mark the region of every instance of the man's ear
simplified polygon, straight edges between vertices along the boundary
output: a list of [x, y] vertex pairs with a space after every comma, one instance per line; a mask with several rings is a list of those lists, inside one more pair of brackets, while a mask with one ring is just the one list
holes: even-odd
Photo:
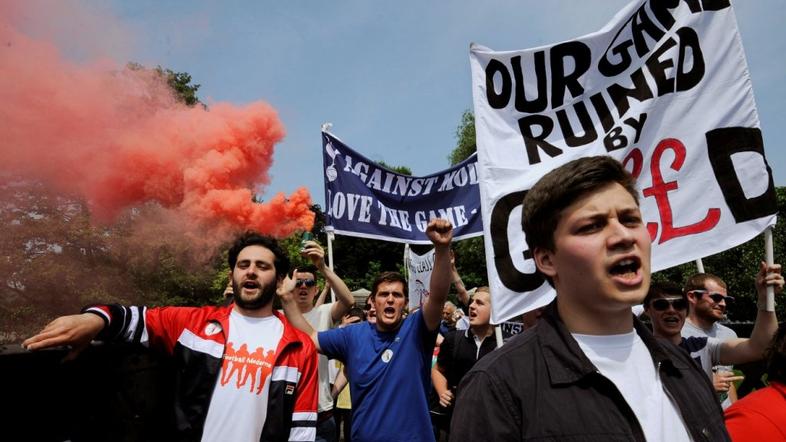
[[557, 270], [554, 265], [553, 256], [553, 252], [550, 251], [544, 248], [538, 247], [533, 252], [533, 259], [539, 271], [553, 279], [557, 275]]

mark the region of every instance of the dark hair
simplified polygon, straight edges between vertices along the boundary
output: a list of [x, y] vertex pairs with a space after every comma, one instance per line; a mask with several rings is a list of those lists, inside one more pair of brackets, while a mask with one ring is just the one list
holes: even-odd
[[258, 234], [254, 232], [246, 232], [235, 241], [228, 253], [228, 262], [230, 270], [234, 270], [237, 260], [238, 255], [244, 248], [256, 245], [264, 247], [270, 250], [274, 255], [274, 264], [277, 278], [283, 278], [288, 273], [290, 264], [289, 258], [283, 251], [276, 240], [271, 237]]
[[778, 328], [772, 341], [766, 353], [768, 380], [769, 382], [776, 381], [780, 383], [786, 383], [786, 323], [781, 323]]
[[522, 224], [529, 250], [533, 251], [538, 248], [554, 251], [555, 244], [553, 234], [564, 209], [585, 195], [613, 183], [621, 184], [638, 204], [638, 193], [635, 187], [635, 180], [623, 167], [619, 162], [608, 156], [594, 156], [573, 160], [545, 174], [527, 193], [523, 201]]
[[650, 302], [654, 299], [670, 296], [678, 296], [685, 300], [686, 300], [686, 296], [679, 285], [671, 281], [653, 281], [643, 302], [644, 306], [648, 307]]
[[353, 316], [357, 317], [362, 320], [366, 319], [365, 313], [361, 308], [354, 306], [348, 311], [347, 316], [353, 317], [351, 316]]
[[705, 289], [705, 285], [708, 280], [714, 282], [719, 285], [725, 289], [727, 289], [726, 283], [719, 277], [715, 275], [707, 273], [699, 273], [693, 275], [686, 280], [684, 287], [684, 292], [686, 293], [690, 291], [697, 290], [701, 290]]
[[387, 271], [380, 274], [374, 281], [372, 287], [370, 298], [375, 298], [379, 285], [384, 282], [390, 283], [393, 282], [401, 282], [403, 286], [403, 290], [404, 296], [408, 298], [408, 282], [404, 276], [397, 272]]
[[318, 271], [316, 266], [312, 264], [306, 264], [308, 265], [304, 265], [295, 267], [295, 272], [304, 273], [309, 273], [313, 274], [315, 278], [318, 276]]

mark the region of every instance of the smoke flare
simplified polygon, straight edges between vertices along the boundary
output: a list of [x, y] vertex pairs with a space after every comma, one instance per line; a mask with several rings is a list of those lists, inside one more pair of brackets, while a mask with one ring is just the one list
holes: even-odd
[[248, 229], [281, 237], [298, 230], [311, 229], [314, 220], [309, 193], [303, 187], [288, 197], [278, 194], [263, 203], [252, 202], [254, 190], [260, 190], [270, 183], [269, 175], [275, 144], [283, 138], [285, 131], [274, 109], [261, 101], [238, 107], [227, 103], [212, 103], [207, 110], [201, 106], [189, 107], [179, 102], [163, 76], [152, 70], [126, 68], [106, 58], [79, 63], [66, 59], [53, 43], [27, 35], [11, 23], [14, 17], [31, 18], [22, 12], [24, 3], [4, 3], [0, 25], [0, 101], [0, 171], [41, 181], [65, 194], [77, 195], [87, 201], [96, 220], [109, 224], [126, 209], [152, 201], [170, 210], [181, 219], [183, 228], [209, 235], [217, 234], [224, 240], [227, 233]]

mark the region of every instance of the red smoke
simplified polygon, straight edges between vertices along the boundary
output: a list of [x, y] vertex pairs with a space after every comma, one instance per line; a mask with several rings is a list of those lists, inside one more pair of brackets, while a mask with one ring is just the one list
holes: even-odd
[[288, 197], [279, 194], [261, 203], [252, 202], [253, 193], [271, 182], [267, 172], [271, 166], [275, 143], [281, 140], [285, 131], [274, 110], [262, 101], [240, 106], [215, 102], [206, 110], [200, 106], [188, 107], [177, 101], [161, 76], [150, 70], [124, 69], [125, 61], [115, 62], [105, 59], [83, 62], [68, 61], [55, 45], [38, 37], [29, 37], [10, 22], [40, 11], [23, 11], [25, 3], [11, 4], [4, 1], [0, 8], [0, 146], [0, 171], [43, 181], [62, 193], [78, 195], [87, 201], [94, 216], [104, 222], [110, 222], [126, 209], [153, 200], [178, 216], [184, 229], [212, 233], [250, 229], [281, 237], [313, 226], [314, 214], [309, 210], [310, 196], [303, 187]]

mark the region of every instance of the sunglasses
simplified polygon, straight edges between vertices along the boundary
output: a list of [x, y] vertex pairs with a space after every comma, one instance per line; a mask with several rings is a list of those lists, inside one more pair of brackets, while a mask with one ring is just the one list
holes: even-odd
[[659, 311], [665, 311], [669, 309], [669, 306], [678, 311], [687, 309], [687, 301], [682, 298], [672, 298], [668, 299], [664, 298], [660, 298], [652, 301], [650, 305], [654, 310]]
[[316, 280], [312, 279], [297, 279], [296, 282], [296, 287], [298, 287], [302, 285], [304, 285], [307, 287], [314, 287], [316, 284]]
[[706, 290], [692, 290], [693, 293], [697, 293], [700, 299], [705, 293], [715, 304], [725, 301], [727, 305], [731, 304], [735, 299], [733, 296], [725, 295], [716, 292], [710, 293]]

